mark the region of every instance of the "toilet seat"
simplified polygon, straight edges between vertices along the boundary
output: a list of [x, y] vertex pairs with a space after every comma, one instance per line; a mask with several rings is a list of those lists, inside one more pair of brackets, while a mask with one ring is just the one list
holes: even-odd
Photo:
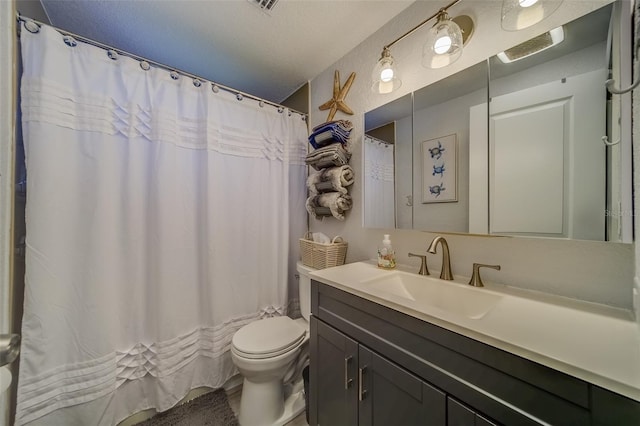
[[263, 319], [256, 321], [244, 326], [235, 333], [232, 339], [232, 350], [240, 357], [251, 359], [262, 359], [275, 357], [288, 352], [300, 345], [304, 340], [306, 336], [306, 330], [297, 322], [286, 316]]

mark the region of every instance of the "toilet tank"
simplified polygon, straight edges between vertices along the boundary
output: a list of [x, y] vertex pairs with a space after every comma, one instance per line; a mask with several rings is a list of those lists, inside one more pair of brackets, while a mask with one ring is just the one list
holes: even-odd
[[310, 272], [315, 270], [315, 269], [304, 265], [301, 261], [297, 261], [297, 269], [299, 276], [299, 298], [300, 310], [302, 315], [305, 320], [309, 321], [310, 316], [311, 288], [311, 279], [309, 275]]

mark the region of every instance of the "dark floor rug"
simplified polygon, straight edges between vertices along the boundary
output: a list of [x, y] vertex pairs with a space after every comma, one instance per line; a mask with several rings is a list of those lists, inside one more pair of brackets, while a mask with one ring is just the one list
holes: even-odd
[[151, 418], [143, 422], [135, 424], [137, 426], [238, 426], [239, 424], [228, 402], [226, 394], [222, 388], [198, 397], [190, 401], [158, 414]]

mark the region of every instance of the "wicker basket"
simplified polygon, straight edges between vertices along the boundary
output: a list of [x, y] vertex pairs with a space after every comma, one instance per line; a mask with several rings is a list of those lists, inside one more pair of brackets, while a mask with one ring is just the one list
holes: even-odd
[[310, 233], [306, 233], [305, 238], [300, 238], [300, 245], [302, 261], [304, 265], [312, 267], [316, 269], [322, 269], [335, 266], [343, 265], [345, 261], [348, 244], [339, 236], [334, 237], [331, 243], [327, 244], [319, 243], [312, 241]]

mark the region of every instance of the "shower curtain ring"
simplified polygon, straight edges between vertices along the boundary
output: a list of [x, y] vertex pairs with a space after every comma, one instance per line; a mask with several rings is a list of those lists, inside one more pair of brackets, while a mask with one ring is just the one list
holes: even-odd
[[34, 34], [39, 32], [40, 30], [40, 26], [36, 23], [30, 20], [25, 20], [24, 23], [24, 28], [28, 30], [29, 32], [34, 33]]
[[67, 35], [68, 36], [64, 36], [63, 39], [64, 43], [71, 47], [73, 47], [77, 46], [77, 44], [76, 40], [72, 37]]

